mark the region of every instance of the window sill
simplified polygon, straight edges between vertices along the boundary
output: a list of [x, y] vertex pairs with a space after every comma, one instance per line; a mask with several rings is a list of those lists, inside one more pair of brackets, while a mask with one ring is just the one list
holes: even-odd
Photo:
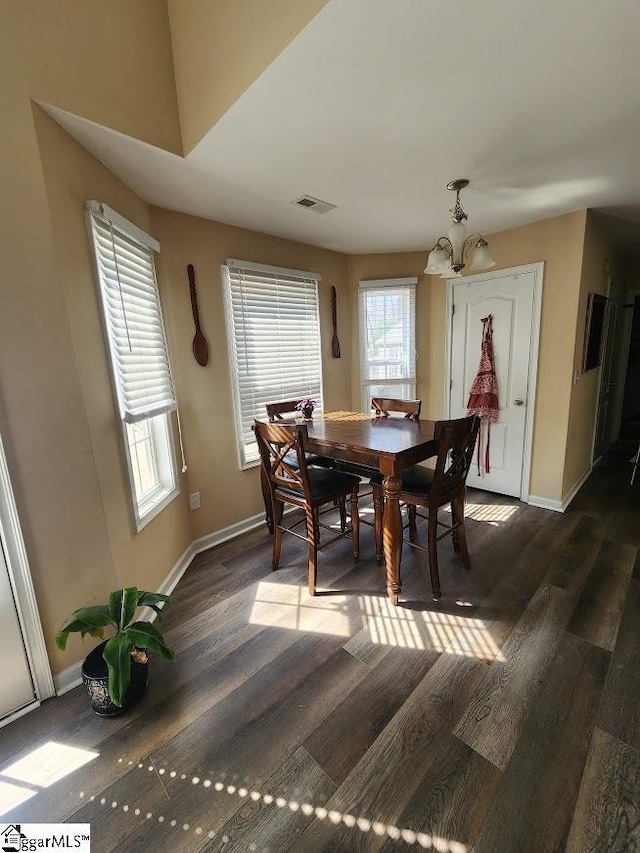
[[161, 490], [150, 501], [149, 499], [141, 506], [135, 508], [136, 532], [140, 532], [145, 527], [165, 508], [180, 494], [180, 488], [176, 486], [169, 489]]

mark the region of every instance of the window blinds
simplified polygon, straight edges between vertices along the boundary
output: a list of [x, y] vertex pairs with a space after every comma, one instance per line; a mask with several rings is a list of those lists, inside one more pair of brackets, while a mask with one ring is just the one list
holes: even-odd
[[132, 237], [120, 227], [124, 220], [104, 205], [90, 201], [87, 205], [93, 239], [107, 334], [112, 358], [113, 372], [122, 419], [129, 424], [177, 409], [171, 374], [153, 258], [152, 247], [159, 248], [153, 240], [133, 226], [129, 229]]
[[228, 331], [241, 466], [245, 467], [259, 458], [252, 426], [255, 417], [265, 417], [265, 403], [274, 401], [310, 397], [322, 408], [322, 385], [317, 283], [320, 277], [312, 273], [282, 269], [230, 259], [222, 269], [225, 286]]
[[382, 393], [392, 396], [414, 396], [416, 370], [415, 345], [415, 295], [417, 278], [392, 280], [362, 281], [359, 286], [361, 378], [364, 401], [368, 408], [370, 395]]

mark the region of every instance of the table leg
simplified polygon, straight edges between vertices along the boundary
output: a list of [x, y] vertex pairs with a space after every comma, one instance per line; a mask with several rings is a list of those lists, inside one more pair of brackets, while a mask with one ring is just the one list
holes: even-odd
[[401, 589], [400, 572], [400, 565], [402, 545], [402, 523], [399, 500], [401, 489], [401, 479], [395, 475], [383, 480], [384, 507], [383, 516], [383, 547], [386, 566], [387, 588], [387, 594], [393, 604], [397, 606]]

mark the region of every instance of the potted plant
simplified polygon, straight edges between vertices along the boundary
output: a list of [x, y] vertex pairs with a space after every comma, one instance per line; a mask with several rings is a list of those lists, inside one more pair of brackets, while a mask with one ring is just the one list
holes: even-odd
[[314, 408], [316, 404], [315, 400], [307, 398], [300, 400], [296, 407], [296, 408], [301, 411], [304, 419], [307, 420], [311, 420], [313, 415]]
[[83, 662], [82, 675], [94, 712], [102, 716], [113, 716], [129, 709], [139, 701], [147, 687], [148, 653], [155, 653], [166, 659], [173, 659], [174, 654], [166, 645], [161, 633], [154, 623], [147, 621], [132, 621], [138, 606], [147, 606], [154, 610], [161, 620], [162, 614], [161, 604], [169, 603], [169, 596], [139, 590], [134, 586], [111, 592], [108, 604], [88, 606], [74, 611], [63, 623], [55, 637], [56, 646], [64, 651], [70, 633], [79, 632], [83, 638], [87, 635], [103, 638], [106, 627], [113, 627], [113, 635], [92, 650]]

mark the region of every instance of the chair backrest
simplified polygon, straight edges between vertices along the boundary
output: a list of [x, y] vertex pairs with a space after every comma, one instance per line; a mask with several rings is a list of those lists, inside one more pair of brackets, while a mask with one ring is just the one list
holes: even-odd
[[273, 422], [282, 420], [284, 414], [294, 414], [298, 411], [297, 407], [303, 398], [298, 399], [272, 402], [266, 404], [266, 411], [269, 421]]
[[434, 437], [438, 442], [438, 452], [434, 477], [430, 492], [431, 499], [440, 505], [454, 497], [464, 489], [469, 470], [471, 466], [481, 419], [476, 415], [459, 419], [437, 421], [434, 430]]
[[404, 419], [419, 421], [422, 400], [408, 400], [388, 398], [382, 398], [374, 397], [371, 401], [371, 408], [375, 410], [376, 417], [388, 417], [390, 412], [397, 413], [404, 413]]
[[267, 423], [255, 420], [253, 428], [256, 436], [262, 467], [272, 488], [285, 488], [300, 492], [301, 496], [309, 497], [310, 489], [306, 459], [307, 426], [303, 424], [295, 424], [275, 422]]

